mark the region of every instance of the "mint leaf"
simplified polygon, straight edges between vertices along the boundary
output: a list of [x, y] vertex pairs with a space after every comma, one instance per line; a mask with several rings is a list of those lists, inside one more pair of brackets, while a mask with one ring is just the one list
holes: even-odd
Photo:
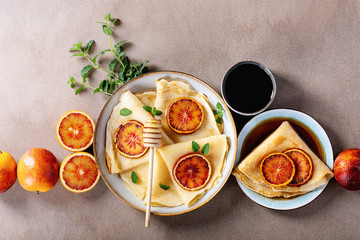
[[137, 174], [133, 171], [132, 170], [131, 178], [133, 183], [137, 184], [139, 180]]
[[76, 53], [78, 54], [74, 54], [69, 57], [81, 56], [84, 56], [84, 53]]
[[110, 21], [111, 19], [111, 15], [109, 12], [105, 17], [104, 19], [107, 21]]
[[71, 51], [77, 50], [81, 51], [82, 46], [82, 42], [78, 42], [78, 43], [72, 45], [75, 46], [68, 51]]
[[132, 111], [126, 108], [122, 108], [120, 111], [120, 115], [123, 116], [127, 116], [131, 114], [132, 112]]
[[223, 122], [222, 118], [218, 117], [217, 119], [216, 117], [216, 122], [220, 124], [224, 123]]
[[115, 24], [119, 19], [117, 18], [115, 19], [111, 22], [111, 25]]
[[87, 44], [85, 48], [85, 53], [88, 53], [91, 47], [94, 42], [94, 40], [90, 40]]
[[225, 110], [224, 109], [220, 102], [219, 103], [218, 101], [216, 105], [217, 109], [221, 110]]
[[207, 143], [202, 147], [202, 151], [201, 149], [203, 155], [206, 155], [209, 151], [210, 146], [209, 143]]
[[107, 52], [112, 51], [110, 49], [106, 49], [106, 50], [100, 52], [99, 54], [102, 56]]
[[194, 141], [192, 141], [192, 148], [193, 152], [197, 152], [200, 148], [199, 144]]
[[109, 69], [112, 73], [113, 72], [116, 66], [119, 62], [116, 58], [114, 61], [113, 59], [112, 63], [111, 61], [109, 65]]
[[86, 77], [89, 71], [94, 68], [92, 65], [88, 65], [84, 67], [81, 71], [81, 75], [82, 77]]
[[109, 36], [113, 33], [112, 32], [111, 28], [106, 25], [102, 25], [103, 32], [108, 36]]
[[124, 40], [119, 42], [113, 47], [116, 49], [120, 47], [123, 43], [127, 42], [127, 40]]
[[84, 86], [79, 87], [77, 90], [76, 88], [75, 95], [77, 95], [82, 91], [84, 90]]
[[163, 183], [159, 183], [160, 188], [161, 188], [165, 190], [171, 189], [170, 188], [170, 186], [162, 184]]
[[151, 112], [153, 116], [157, 116], [162, 114], [162, 111], [156, 109], [156, 107], [153, 107]]
[[152, 108], [149, 106], [143, 106], [143, 109], [150, 113], [152, 112]]
[[93, 94], [100, 92], [100, 88], [96, 88], [93, 92]]

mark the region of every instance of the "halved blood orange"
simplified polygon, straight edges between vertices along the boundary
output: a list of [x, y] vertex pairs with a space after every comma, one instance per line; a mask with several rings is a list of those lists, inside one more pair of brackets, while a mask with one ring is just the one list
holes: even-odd
[[295, 164], [286, 154], [282, 153], [272, 153], [263, 159], [260, 165], [260, 171], [263, 178], [266, 183], [274, 187], [286, 186], [291, 182], [295, 174]]
[[204, 111], [202, 107], [195, 99], [189, 98], [183, 97], [185, 98], [179, 98], [174, 100], [169, 106], [167, 110], [167, 114], [166, 116], [169, 127], [175, 132], [181, 134], [189, 134], [194, 132], [200, 128], [204, 119]]
[[176, 182], [184, 189], [190, 191], [194, 191], [198, 190], [202, 188], [207, 184], [210, 179], [212, 168], [211, 170], [211, 165], [208, 159], [204, 156], [200, 154], [196, 153], [192, 153], [184, 156], [177, 160], [173, 168], [173, 176]]
[[286, 150], [284, 153], [293, 160], [296, 169], [295, 174], [293, 179], [290, 183], [289, 185], [292, 186], [297, 186], [302, 185], [309, 181], [311, 179], [313, 171], [313, 163], [311, 157], [304, 151], [300, 149], [293, 148], [293, 149]]
[[84, 112], [76, 110], [72, 110], [67, 112], [61, 116], [57, 124], [56, 129], [56, 134], [58, 142], [66, 149], [70, 151], [76, 152], [83, 151], [90, 147], [93, 142], [93, 138], [95, 126], [94, 122], [90, 116]]
[[122, 155], [129, 158], [139, 158], [147, 152], [148, 148], [144, 146], [143, 137], [143, 132], [144, 128], [143, 124], [135, 120], [130, 120], [121, 124], [118, 128], [115, 134], [114, 139], [114, 143], [118, 152]]
[[60, 178], [61, 182], [65, 188], [72, 192], [79, 193], [88, 191], [94, 187], [97, 183], [100, 177], [100, 173], [97, 167], [94, 156], [86, 152], [77, 152], [71, 154], [64, 159], [60, 167]]

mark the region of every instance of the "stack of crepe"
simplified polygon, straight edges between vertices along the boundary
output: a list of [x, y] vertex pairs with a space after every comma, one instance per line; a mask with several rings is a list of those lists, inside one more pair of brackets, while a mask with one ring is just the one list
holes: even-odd
[[[288, 198], [299, 195], [305, 194], [326, 183], [333, 177], [333, 173], [326, 165], [307, 145], [292, 127], [288, 121], [284, 121], [281, 125], [250, 153], [234, 168], [233, 173], [235, 177], [242, 181], [243, 184], [254, 191], [268, 197], [281, 197]], [[272, 153], [285, 151], [292, 148], [297, 148], [302, 150], [309, 154], [313, 162], [313, 174], [310, 180], [304, 184], [299, 186], [292, 186], [274, 187], [266, 183], [263, 179], [260, 172], [260, 165], [263, 158]]]
[[[216, 184], [218, 178], [222, 176], [222, 172], [228, 147], [227, 139], [225, 135], [221, 134], [210, 106], [205, 95], [192, 90], [187, 83], [180, 81], [169, 81], [163, 79], [156, 81], [156, 90], [140, 93], [132, 93], [126, 90], [120, 97], [119, 102], [114, 108], [107, 123], [106, 136], [106, 161], [110, 174], [118, 174], [131, 192], [146, 203], [146, 196], [148, 176], [148, 166], [149, 152], [138, 158], [134, 159], [127, 158], [118, 153], [116, 149], [113, 141], [116, 130], [123, 122], [130, 120], [136, 120], [143, 124], [148, 119], [154, 118], [151, 113], [144, 110], [143, 106], [155, 107], [163, 113], [155, 117], [161, 120], [163, 130], [161, 146], [155, 150], [152, 193], [151, 201], [153, 206], [163, 206], [172, 207], [184, 204], [190, 206]], [[209, 142], [210, 148], [205, 157], [210, 161], [212, 168], [212, 173], [209, 181], [204, 188], [194, 191], [187, 191], [177, 184], [172, 175], [172, 170], [175, 163], [180, 157], [193, 152], [192, 147], [192, 141], [196, 141], [201, 147]], [[165, 114], [168, 107], [171, 102], [180, 97], [189, 97], [194, 99], [203, 107], [204, 113], [204, 120], [200, 128], [192, 134], [178, 134], [174, 132], [168, 127]], [[121, 116], [119, 113], [121, 108], [128, 108], [132, 113], [128, 116]], [[132, 182], [131, 173], [135, 172], [139, 180], [136, 184]], [[171, 187], [166, 190], [160, 187], [160, 184]]]

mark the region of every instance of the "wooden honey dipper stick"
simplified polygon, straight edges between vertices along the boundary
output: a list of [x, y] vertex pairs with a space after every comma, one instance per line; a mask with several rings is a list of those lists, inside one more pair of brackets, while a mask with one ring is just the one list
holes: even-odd
[[145, 227], [148, 227], [150, 222], [151, 199], [152, 191], [153, 168], [154, 156], [154, 151], [155, 147], [159, 147], [161, 142], [161, 121], [157, 119], [151, 119], [146, 121], [144, 125], [143, 136], [144, 145], [145, 147], [149, 147], [150, 153], [149, 165], [148, 178], [147, 201], [146, 210], [145, 223]]

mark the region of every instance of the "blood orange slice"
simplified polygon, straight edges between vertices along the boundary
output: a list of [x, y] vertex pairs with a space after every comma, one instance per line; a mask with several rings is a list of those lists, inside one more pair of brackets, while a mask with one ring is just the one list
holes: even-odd
[[210, 179], [211, 173], [211, 165], [208, 159], [204, 156], [200, 154], [196, 153], [192, 153], [184, 156], [179, 159], [175, 164], [173, 168], [173, 176], [176, 182], [184, 189], [190, 191], [194, 191], [198, 190], [202, 188], [207, 184]]
[[294, 148], [295, 149], [290, 149], [285, 151], [284, 153], [293, 160], [296, 169], [295, 174], [293, 179], [290, 183], [289, 185], [292, 186], [297, 186], [302, 185], [309, 181], [311, 179], [313, 171], [313, 163], [311, 157], [304, 151], [303, 150]]
[[172, 102], [169, 106], [167, 110], [167, 122], [170, 128], [175, 132], [181, 134], [189, 134], [194, 132], [200, 128], [204, 119], [204, 112], [202, 106], [195, 100], [191, 98], [178, 98]]
[[71, 110], [73, 111], [69, 111], [62, 115], [57, 124], [56, 130], [56, 134], [58, 142], [66, 149], [70, 151], [76, 152], [83, 151], [90, 147], [93, 142], [93, 138], [95, 125], [94, 122], [89, 115], [84, 112], [76, 110]]
[[282, 153], [272, 153], [263, 159], [260, 165], [260, 171], [263, 178], [266, 183], [272, 186], [276, 187], [285, 186], [289, 184], [292, 180], [295, 174], [295, 164], [286, 154]]
[[88, 153], [84, 152], [78, 152], [71, 154], [64, 159], [60, 167], [60, 178], [61, 182], [65, 188], [72, 192], [79, 193], [88, 191], [94, 187], [97, 183], [100, 177], [100, 173], [97, 167], [94, 156]]
[[119, 153], [124, 156], [130, 158], [138, 158], [145, 154], [148, 149], [149, 148], [144, 146], [143, 138], [143, 134], [144, 126], [139, 122], [135, 120], [130, 120], [121, 124], [118, 128], [115, 134], [114, 139], [114, 143]]

